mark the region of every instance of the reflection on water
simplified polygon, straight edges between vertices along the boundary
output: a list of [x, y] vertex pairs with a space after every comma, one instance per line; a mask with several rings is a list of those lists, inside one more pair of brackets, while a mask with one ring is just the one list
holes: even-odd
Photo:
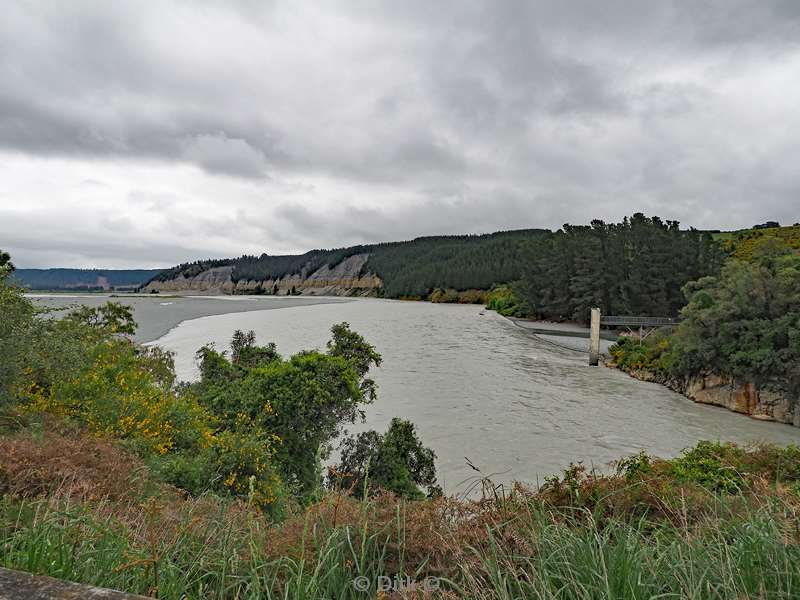
[[380, 386], [378, 401], [367, 409], [367, 423], [352, 430], [385, 429], [392, 417], [399, 416], [414, 421], [425, 444], [436, 450], [440, 478], [449, 494], [464, 489], [459, 483], [475, 474], [465, 463], [465, 456], [487, 473], [499, 473], [498, 481], [520, 480], [534, 483], [579, 459], [603, 469], [611, 460], [642, 450], [668, 457], [700, 439], [717, 439], [741, 442], [764, 440], [782, 443], [800, 442], [800, 428], [761, 422], [718, 408], [698, 405], [656, 384], [640, 382], [612, 369], [587, 366], [587, 356], [545, 343], [482, 307], [364, 299], [341, 303], [212, 316], [184, 322], [155, 343], [176, 352], [178, 376], [188, 380], [198, 376], [193, 353], [206, 342], [225, 349], [234, 329], [254, 329], [261, 343], [275, 341], [284, 356], [308, 348], [324, 348], [332, 324], [346, 320], [384, 355], [384, 364], [374, 375]]

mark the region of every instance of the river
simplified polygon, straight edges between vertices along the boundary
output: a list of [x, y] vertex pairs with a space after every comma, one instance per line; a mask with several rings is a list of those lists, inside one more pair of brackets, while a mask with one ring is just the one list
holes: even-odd
[[324, 348], [332, 324], [346, 320], [382, 353], [385, 363], [373, 374], [380, 387], [378, 400], [367, 408], [367, 422], [350, 430], [385, 429], [392, 416], [413, 420], [424, 443], [436, 450], [438, 475], [448, 493], [461, 493], [476, 474], [466, 463], [466, 458], [498, 482], [522, 481], [535, 484], [577, 460], [604, 470], [612, 460], [643, 450], [659, 456], [673, 456], [700, 439], [786, 443], [800, 443], [800, 428], [759, 421], [715, 407], [699, 405], [661, 386], [636, 380], [618, 371], [602, 367], [588, 367], [586, 354], [555, 346], [482, 307], [364, 299], [317, 304], [285, 303], [267, 310], [221, 314], [184, 321], [154, 342], [175, 352], [178, 377], [189, 380], [198, 376], [193, 353], [208, 341], [225, 350], [234, 329], [254, 330], [260, 343], [274, 341], [285, 356], [303, 349]]

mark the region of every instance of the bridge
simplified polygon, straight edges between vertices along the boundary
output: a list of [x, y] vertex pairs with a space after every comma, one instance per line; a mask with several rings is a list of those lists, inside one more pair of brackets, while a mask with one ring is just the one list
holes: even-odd
[[666, 327], [675, 326], [680, 323], [680, 318], [664, 317], [642, 316], [629, 316], [605, 315], [600, 318], [600, 324], [611, 326], [642, 327]]

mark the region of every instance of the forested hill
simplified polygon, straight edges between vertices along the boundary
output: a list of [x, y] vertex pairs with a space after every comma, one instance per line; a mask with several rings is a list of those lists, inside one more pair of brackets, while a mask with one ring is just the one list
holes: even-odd
[[31, 290], [48, 291], [59, 291], [130, 290], [140, 287], [161, 271], [157, 269], [129, 269], [125, 270], [52, 268], [46, 269], [25, 269], [21, 268], [13, 272], [12, 281]]
[[179, 265], [156, 275], [150, 288], [175, 289], [170, 283], [193, 279], [199, 283], [203, 279], [219, 284], [219, 279], [206, 275], [214, 273], [230, 279], [230, 285], [221, 289], [254, 293], [286, 293], [293, 288], [329, 290], [339, 281], [341, 287], [369, 289], [374, 293], [390, 297], [425, 297], [437, 288], [461, 290], [490, 288], [493, 284], [516, 280], [521, 276], [523, 263], [522, 246], [551, 233], [543, 229], [526, 229], [481, 235], [467, 235], [423, 237], [408, 241], [355, 246], [329, 250], [313, 250], [301, 255], [275, 255], [245, 256], [235, 259], [198, 261]]
[[228, 293], [376, 295], [391, 298], [416, 297], [442, 301], [478, 301], [483, 296], [466, 290], [490, 290], [494, 285], [513, 283], [514, 314], [557, 320], [586, 321], [590, 306], [600, 306], [605, 314], [675, 315], [686, 302], [682, 289], [689, 282], [718, 272], [726, 256], [746, 257], [754, 240], [766, 235], [781, 237], [792, 247], [798, 247], [798, 226], [786, 228], [772, 227], [772, 223], [739, 232], [710, 232], [680, 227], [679, 222], [637, 213], [614, 224], [595, 219], [586, 225], [566, 224], [557, 231], [530, 229], [475, 235], [424, 237], [415, 240], [311, 251], [301, 255], [262, 255], [187, 263], [159, 273], [147, 287], [147, 291], [211, 291]]

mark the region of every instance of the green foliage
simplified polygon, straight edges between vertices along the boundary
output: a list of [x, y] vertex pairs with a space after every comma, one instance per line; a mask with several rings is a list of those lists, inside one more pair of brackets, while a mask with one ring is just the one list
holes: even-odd
[[620, 336], [615, 344], [610, 347], [609, 352], [617, 367], [625, 371], [638, 370], [646, 370], [663, 377], [668, 377], [671, 373], [672, 366], [675, 356], [672, 346], [672, 338], [667, 330], [657, 330], [640, 342], [639, 337], [625, 336]]
[[800, 256], [784, 242], [769, 236], [760, 236], [752, 246], [749, 261], [729, 258], [718, 276], [708, 276], [687, 284], [684, 289], [688, 303], [681, 312], [683, 319], [673, 335], [657, 332], [642, 343], [630, 338], [622, 338], [609, 350], [615, 363], [624, 370], [644, 369], [663, 379], [682, 378], [704, 373], [715, 373], [763, 387], [772, 388], [793, 394], [800, 392]]
[[371, 367], [380, 364], [381, 356], [361, 336], [351, 330], [347, 323], [333, 326], [327, 353], [302, 352], [286, 360], [278, 356], [273, 345], [257, 347], [253, 335], [236, 332], [233, 342], [233, 360], [207, 346], [199, 351], [201, 380], [189, 388], [219, 420], [227, 430], [240, 432], [267, 433], [274, 436], [276, 441], [275, 462], [284, 482], [302, 498], [311, 497], [320, 487], [320, 459], [329, 455], [331, 443], [343, 425], [363, 418], [362, 406], [375, 398], [376, 388], [374, 381], [367, 376]]
[[[200, 403], [193, 388], [176, 389], [173, 356], [167, 351], [135, 345], [129, 338], [136, 326], [129, 308], [113, 302], [96, 308], [80, 307], [60, 319], [36, 310], [20, 289], [0, 282], [0, 369], [4, 410], [23, 415], [48, 414], [71, 421], [90, 432], [118, 440], [151, 462], [164, 479], [196, 494], [206, 490], [249, 496], [253, 503], [278, 515], [287, 499], [274, 462], [276, 438], [269, 430], [240, 427], [238, 423], [224, 423]], [[239, 373], [278, 359], [273, 347], [256, 349], [250, 336], [236, 332], [236, 365], [223, 360], [224, 368]]]
[[506, 286], [499, 286], [492, 289], [488, 294], [486, 307], [491, 310], [495, 310], [501, 315], [509, 317], [523, 317], [528, 316], [530, 312], [528, 308], [519, 298], [512, 287]]
[[496, 301], [503, 311], [552, 319], [587, 320], [590, 306], [600, 306], [604, 313], [675, 315], [683, 303], [681, 288], [686, 282], [717, 271], [722, 258], [721, 248], [708, 233], [695, 230], [680, 230], [678, 222], [646, 217], [638, 213], [618, 224], [607, 224], [596, 219], [588, 226], [566, 225], [556, 233], [535, 229], [500, 232], [484, 235], [422, 237], [410, 241], [357, 246], [331, 250], [314, 250], [302, 255], [246, 256], [227, 261], [199, 261], [162, 272], [155, 279], [166, 280], [182, 276], [189, 277], [216, 266], [233, 266], [232, 281], [274, 281], [288, 276], [311, 273], [324, 266], [333, 268], [353, 255], [368, 255], [360, 275], [375, 274], [383, 281], [383, 295], [392, 298], [433, 298], [439, 301], [462, 301], [454, 293], [470, 290], [488, 290], [496, 285], [518, 282], [513, 289], [518, 301], [498, 297]]
[[373, 379], [366, 377], [372, 367], [379, 367], [382, 362], [382, 358], [372, 345], [366, 342], [362, 336], [351, 330], [348, 322], [342, 322], [331, 327], [332, 339], [326, 344], [329, 356], [342, 357], [352, 368], [360, 379], [359, 386], [362, 393], [367, 400], [372, 401], [376, 398], [377, 387]]
[[240, 330], [236, 330], [233, 335], [231, 342], [231, 364], [246, 368], [252, 368], [270, 363], [281, 359], [274, 343], [270, 343], [263, 347], [255, 346], [255, 334], [252, 330], [245, 334]]
[[32, 325], [36, 312], [31, 302], [24, 297], [21, 290], [14, 286], [5, 284], [4, 271], [0, 270], [0, 333], [0, 407], [10, 403], [13, 389], [19, 380], [26, 365], [24, 358], [29, 353], [28, 333]]
[[524, 244], [540, 238], [549, 232], [532, 229], [503, 232], [479, 236], [449, 236], [418, 238], [412, 241], [392, 244], [381, 244], [371, 248], [366, 268], [380, 277], [384, 283], [384, 292], [387, 297], [427, 297], [435, 288], [461, 290], [475, 289], [488, 290], [494, 285], [519, 279], [524, 265], [525, 257], [523, 252]]
[[685, 481], [697, 483], [705, 488], [716, 492], [735, 493], [742, 489], [745, 484], [744, 473], [737, 469], [737, 465], [741, 465], [744, 451], [730, 444], [724, 445], [717, 442], [701, 441], [693, 448], [683, 451], [682, 456], [670, 462], [671, 474], [679, 481]]
[[721, 250], [709, 234], [692, 229], [680, 230], [678, 222], [647, 217], [638, 213], [616, 224], [608, 224], [595, 219], [589, 226], [566, 225], [556, 233], [529, 244], [522, 278], [515, 291], [536, 317], [557, 320], [587, 321], [591, 307], [599, 306], [604, 314], [626, 314], [663, 316], [676, 315], [685, 301], [680, 290], [687, 282], [717, 272], [722, 258]]
[[746, 262], [752, 260], [756, 246], [765, 238], [771, 238], [781, 241], [786, 247], [790, 248], [796, 252], [800, 251], [800, 224], [786, 227], [761, 227], [738, 231], [716, 234], [715, 238], [720, 239], [724, 248], [732, 257]]
[[448, 303], [471, 304], [485, 304], [486, 300], [486, 292], [476, 289], [464, 290], [460, 291], [449, 289], [435, 288], [428, 297], [428, 300], [433, 303]]
[[0, 249], [0, 277], [4, 277], [11, 273], [11, 272], [15, 271], [15, 267], [11, 260], [10, 254]]
[[[63, 333], [78, 335], [86, 329], [65, 319], [47, 327], [63, 342], [58, 349], [44, 348], [37, 343], [29, 357], [24, 380], [16, 389], [16, 401], [23, 411], [31, 413], [48, 413], [76, 420], [95, 432], [130, 441], [141, 451], [163, 454], [173, 451], [194, 451], [204, 446], [211, 435], [212, 417], [190, 396], [178, 396], [171, 388], [174, 379], [171, 356], [159, 351], [141, 350], [128, 340], [102, 336], [95, 341], [89, 335], [76, 339], [82, 345], [76, 349], [70, 349]], [[60, 355], [60, 349], [79, 359], [63, 365], [63, 356], [54, 356], [54, 350]]]
[[273, 255], [263, 254], [259, 256], [245, 255], [231, 262], [234, 266], [232, 277], [233, 281], [248, 280], [255, 280], [259, 281], [276, 280], [286, 276], [303, 272], [310, 273], [326, 265], [333, 268], [347, 258], [364, 251], [365, 246], [357, 246], [348, 248], [329, 250], [313, 250], [301, 255]]
[[653, 469], [652, 458], [643, 451], [641, 451], [637, 454], [621, 459], [617, 463], [617, 474], [623, 476], [629, 482], [649, 475]]
[[343, 488], [360, 497], [378, 493], [383, 489], [409, 499], [422, 499], [424, 495], [419, 487], [426, 488], [428, 497], [441, 496], [442, 490], [436, 485], [435, 466], [435, 453], [422, 445], [411, 422], [394, 417], [386, 433], [381, 434], [373, 430], [344, 438], [340, 446], [341, 459], [339, 464], [329, 470], [329, 486], [336, 488]]
[[482, 570], [464, 567], [466, 583], [458, 588], [468, 597], [499, 599], [582, 598], [642, 600], [656, 598], [715, 598], [735, 600], [742, 598], [790, 598], [797, 595], [796, 579], [800, 572], [796, 562], [800, 557], [796, 543], [782, 543], [780, 523], [765, 511], [754, 511], [749, 517], [731, 519], [689, 534], [676, 525], [661, 529], [656, 536], [648, 532], [646, 522], [628, 524], [617, 521], [601, 526], [592, 523], [579, 527], [549, 523], [547, 513], [524, 516], [531, 521], [524, 539], [532, 546], [523, 556], [498, 534], [493, 536], [495, 543], [479, 553]]
[[234, 259], [206, 259], [186, 263], [182, 263], [172, 268], [161, 271], [156, 274], [149, 280], [165, 282], [180, 277], [190, 278], [212, 268], [229, 266], [234, 263]]
[[774, 385], [792, 392], [800, 391], [800, 255], [766, 237], [754, 246], [752, 261], [746, 262], [733, 259], [727, 262], [719, 276], [703, 278], [686, 286], [686, 292], [689, 302], [682, 312], [683, 320], [672, 341], [674, 348], [673, 374], [682, 375], [711, 371], [760, 385]]
[[[272, 523], [246, 505], [208, 497], [197, 500], [155, 496], [94, 503], [51, 496], [29, 499], [6, 494], [0, 501], [0, 566], [160, 598], [228, 598], [358, 599], [384, 596], [375, 587], [381, 575], [422, 583], [431, 575], [440, 589], [423, 597], [498, 599], [603, 598], [647, 599], [656, 598], [796, 598], [800, 589], [800, 540], [795, 522], [800, 499], [788, 488], [798, 472], [800, 449], [768, 446], [747, 449], [725, 444], [703, 443], [668, 462], [641, 454], [626, 460], [618, 475], [600, 475], [573, 465], [555, 490], [547, 484], [539, 491], [518, 488], [501, 498], [471, 502], [445, 498], [414, 503], [380, 494], [360, 500], [333, 494], [282, 524]], [[353, 586], [357, 576], [369, 585], [365, 592]]]
[[131, 307], [115, 302], [109, 302], [98, 307], [80, 306], [69, 314], [68, 318], [78, 323], [113, 334], [119, 334], [134, 335], [137, 326]]

